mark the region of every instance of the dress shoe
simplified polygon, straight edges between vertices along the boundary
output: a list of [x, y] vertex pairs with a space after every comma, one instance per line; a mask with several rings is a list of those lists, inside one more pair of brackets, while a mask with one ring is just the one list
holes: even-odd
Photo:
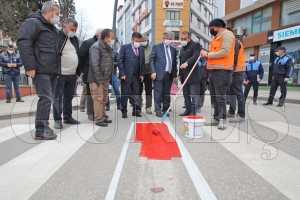
[[80, 112], [85, 112], [85, 108], [84, 107], [80, 107]]
[[139, 112], [134, 112], [133, 111], [132, 116], [141, 117], [142, 117], [142, 114]]
[[88, 114], [88, 119], [91, 121], [95, 121], [94, 116], [93, 114], [89, 115]]
[[106, 123], [112, 123], [112, 120], [106, 119], [103, 121]]
[[254, 105], [257, 105], [257, 102], [253, 102]]
[[185, 111], [185, 112], [179, 115], [180, 116], [187, 116], [191, 113], [189, 111]]
[[117, 106], [117, 110], [122, 110], [122, 107], [121, 106]]
[[201, 107], [199, 107], [196, 112], [199, 113], [201, 113]]
[[20, 98], [17, 98], [16, 102], [23, 102], [25, 101]]
[[184, 108], [186, 108], [186, 106], [181, 107]]
[[206, 126], [218, 126], [219, 122], [220, 121], [213, 118], [209, 121], [205, 121], [204, 124]]
[[162, 117], [163, 117], [162, 113], [160, 112], [156, 112], [156, 116], [161, 118]]
[[149, 107], [150, 108], [146, 108], [146, 113], [148, 114], [152, 114], [151, 108]]
[[127, 113], [122, 113], [122, 118], [127, 118]]
[[273, 105], [273, 102], [267, 102], [262, 105]]
[[50, 129], [43, 131], [45, 132], [39, 133], [36, 132], [35, 135], [35, 139], [38, 140], [55, 140], [57, 137], [57, 135], [53, 133], [53, 130], [49, 128]]
[[283, 105], [284, 104], [280, 104], [280, 103], [275, 107], [282, 107]]
[[66, 119], [64, 119], [64, 124], [80, 124], [80, 122], [76, 120], [71, 117], [70, 117]]
[[6, 103], [11, 103], [11, 99], [9, 97], [6, 101]]
[[110, 109], [110, 107], [106, 107], [106, 109], [104, 110], [109, 111]]
[[99, 121], [101, 122], [96, 123], [97, 126], [106, 127], [109, 125], [104, 121]]
[[63, 129], [63, 125], [61, 120], [55, 120], [54, 128], [57, 129]]
[[226, 118], [233, 118], [237, 115], [233, 114], [232, 114], [228, 112], [226, 114]]

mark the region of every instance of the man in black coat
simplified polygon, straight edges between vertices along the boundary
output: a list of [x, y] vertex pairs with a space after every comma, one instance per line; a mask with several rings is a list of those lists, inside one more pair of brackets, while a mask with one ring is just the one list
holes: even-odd
[[[194, 42], [191, 38], [191, 33], [186, 31], [183, 31], [181, 35], [182, 46], [183, 46], [180, 50], [180, 52], [179, 57], [180, 61], [179, 80], [183, 83], [192, 69], [199, 56], [199, 54], [202, 48], [200, 44], [196, 42]], [[196, 115], [196, 111], [199, 104], [200, 98], [199, 93], [200, 95], [200, 91], [199, 84], [201, 80], [200, 71], [198, 66], [196, 66], [190, 76], [185, 85], [183, 89], [183, 93], [185, 102], [186, 109], [184, 113], [180, 114], [180, 116], [195, 115]]]
[[87, 103], [86, 101], [87, 107], [87, 111], [88, 119], [92, 121], [94, 121], [93, 106], [93, 101], [91, 96], [89, 84], [87, 84], [87, 78], [89, 70], [89, 50], [90, 48], [100, 37], [103, 29], [102, 28], [98, 28], [100, 29], [97, 29], [94, 36], [93, 37], [89, 39], [84, 41], [80, 47], [79, 54], [79, 66], [80, 70], [83, 74], [82, 76], [82, 80], [86, 85], [86, 95]]
[[57, 78], [61, 73], [61, 57], [59, 49], [59, 45], [58, 30], [54, 25], [59, 22], [59, 18], [60, 10], [58, 5], [52, 1], [46, 1], [43, 5], [41, 12], [30, 13], [29, 16], [22, 25], [20, 29], [20, 34], [18, 40], [18, 47], [26, 72], [29, 77], [33, 78], [36, 91], [39, 98], [37, 105], [35, 124], [36, 131], [35, 134], [35, 139], [44, 140], [54, 140], [57, 136], [49, 126], [49, 115], [54, 92], [57, 82]]

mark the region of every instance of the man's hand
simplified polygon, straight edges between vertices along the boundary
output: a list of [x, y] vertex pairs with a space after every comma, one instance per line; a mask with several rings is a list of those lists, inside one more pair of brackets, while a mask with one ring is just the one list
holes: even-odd
[[204, 50], [201, 50], [200, 55], [205, 58], [209, 57], [208, 56], [208, 52]]
[[29, 77], [34, 78], [36, 71], [37, 70], [28, 70], [30, 71], [26, 71], [26, 73]]
[[125, 80], [126, 78], [126, 76], [122, 76], [121, 79], [121, 80]]
[[151, 79], [154, 80], [156, 79], [156, 73], [152, 73], [151, 75]]
[[17, 67], [17, 64], [13, 64], [12, 63], [13, 67]]
[[258, 82], [261, 82], [262, 80], [263, 79], [259, 79]]
[[188, 63], [187, 62], [183, 63], [180, 67], [180, 69], [185, 69], [188, 65]]
[[181, 82], [182, 81], [181, 76], [178, 76], [178, 80]]
[[244, 82], [246, 86], [247, 84], [248, 86], [249, 81], [250, 80], [248, 80]]
[[8, 62], [7, 67], [11, 68], [12, 66], [13, 68], [13, 64], [9, 63]]
[[173, 78], [173, 82], [176, 82], [176, 78]]
[[141, 82], [143, 82], [144, 78], [145, 77], [141, 76], [140, 77]]
[[284, 81], [284, 82], [288, 82], [289, 80], [289, 78], [285, 78]]

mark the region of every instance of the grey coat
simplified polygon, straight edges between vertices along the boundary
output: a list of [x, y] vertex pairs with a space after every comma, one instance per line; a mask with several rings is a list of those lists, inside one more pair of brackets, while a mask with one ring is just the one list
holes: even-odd
[[112, 50], [108, 44], [102, 40], [101, 39], [92, 45], [89, 51], [89, 70], [87, 80], [88, 83], [94, 82], [98, 84], [102, 84], [108, 88], [109, 84], [112, 80], [112, 75], [113, 71], [114, 63], [112, 55]]

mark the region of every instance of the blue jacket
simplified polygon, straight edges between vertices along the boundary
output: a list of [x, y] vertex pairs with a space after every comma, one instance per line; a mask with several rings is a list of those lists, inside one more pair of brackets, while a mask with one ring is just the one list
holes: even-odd
[[259, 77], [262, 81], [262, 78], [263, 80], [264, 70], [262, 66], [260, 61], [256, 60], [252, 61], [254, 62], [247, 61], [249, 62], [246, 62], [246, 67], [245, 80], [248, 81], [250, 79], [254, 80], [253, 79], [257, 80], [257, 76], [259, 73]]
[[201, 79], [206, 79], [208, 77], [208, 73], [209, 73], [207, 69], [206, 68], [207, 60], [203, 58], [202, 58], [198, 61], [198, 65], [200, 70]]
[[[7, 51], [0, 54], [0, 65], [2, 68], [3, 75], [4, 74], [20, 74], [20, 67], [22, 67], [22, 62], [20, 57], [19, 54], [13, 53], [12, 55], [10, 54]], [[8, 64], [11, 63], [17, 64], [17, 66], [15, 67], [8, 67]]]
[[286, 54], [284, 56], [280, 57], [278, 57], [275, 59], [274, 66], [273, 74], [276, 75], [285, 75], [286, 78], [289, 78], [292, 65], [293, 65], [292, 57]]

